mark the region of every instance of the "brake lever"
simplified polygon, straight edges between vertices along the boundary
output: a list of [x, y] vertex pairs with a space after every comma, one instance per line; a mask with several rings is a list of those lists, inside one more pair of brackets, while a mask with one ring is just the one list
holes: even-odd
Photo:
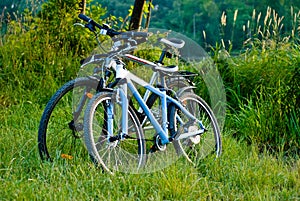
[[80, 23], [74, 23], [73, 26], [80, 26], [84, 28], [86, 26], [84, 24]]
[[87, 24], [77, 23], [72, 24], [75, 26], [80, 26], [84, 28], [88, 28], [91, 32], [95, 32], [96, 31], [93, 25], [89, 23]]

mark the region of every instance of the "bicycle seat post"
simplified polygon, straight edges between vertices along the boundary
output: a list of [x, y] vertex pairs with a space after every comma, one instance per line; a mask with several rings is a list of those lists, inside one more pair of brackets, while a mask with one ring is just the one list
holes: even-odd
[[159, 64], [163, 65], [163, 61], [167, 53], [167, 48], [164, 48], [162, 51], [162, 52], [158, 61], [156, 62]]
[[[156, 62], [160, 65], [163, 65], [164, 64], [163, 61], [166, 56], [168, 53], [168, 48], [166, 47], [162, 50], [159, 60]], [[166, 87], [165, 79], [165, 75], [161, 73], [158, 75], [160, 75], [159, 79], [160, 81], [159, 83], [163, 89], [164, 88]]]

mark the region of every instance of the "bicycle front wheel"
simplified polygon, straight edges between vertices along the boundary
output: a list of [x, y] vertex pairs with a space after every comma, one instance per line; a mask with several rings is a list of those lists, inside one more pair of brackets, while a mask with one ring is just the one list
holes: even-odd
[[177, 134], [174, 142], [173, 143], [178, 153], [183, 154], [192, 164], [196, 165], [204, 158], [209, 155], [213, 155], [217, 157], [221, 155], [222, 148], [221, 141], [221, 136], [219, 127], [216, 119], [212, 110], [206, 102], [201, 98], [195, 94], [187, 92], [182, 94], [179, 98], [185, 108], [186, 109], [199, 120], [201, 121], [205, 128], [204, 133], [200, 134], [196, 134], [192, 136], [178, 140], [175, 140], [183, 133], [189, 133], [196, 132], [201, 129], [199, 125], [194, 122], [191, 122], [182, 112], [178, 111], [175, 116], [175, 120], [177, 127]]
[[122, 108], [120, 103], [116, 99], [114, 92], [101, 92], [94, 96], [89, 103], [85, 112], [84, 121], [85, 125], [84, 130], [84, 140], [88, 151], [94, 163], [102, 165], [103, 169], [113, 174], [116, 171], [136, 173], [140, 168], [144, 166], [146, 160], [145, 147], [145, 141], [143, 131], [139, 123], [139, 120], [130, 105], [128, 109], [128, 133], [123, 137], [121, 133], [122, 129]]
[[76, 156], [81, 155], [86, 152], [82, 143], [83, 127], [83, 109], [88, 97], [86, 95], [93, 92], [97, 86], [98, 82], [87, 77], [84, 77], [72, 80], [63, 85], [51, 98], [47, 104], [41, 118], [38, 133], [38, 148], [41, 159], [50, 161], [62, 159], [70, 159]]

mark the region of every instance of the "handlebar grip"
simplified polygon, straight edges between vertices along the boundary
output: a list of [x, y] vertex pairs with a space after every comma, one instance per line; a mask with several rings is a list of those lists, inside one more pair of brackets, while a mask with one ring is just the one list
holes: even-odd
[[[85, 15], [81, 13], [77, 16], [81, 19], [87, 22], [93, 26], [95, 26], [100, 29], [106, 30], [104, 34], [105, 35], [110, 35], [108, 36], [112, 37], [116, 35], [118, 35], [122, 32], [118, 32], [112, 29], [106, 28], [108, 27], [103, 27], [97, 23], [92, 19]], [[88, 26], [88, 27], [90, 30], [95, 31], [93, 28]]]
[[85, 15], [81, 13], [78, 15], [79, 18], [89, 23], [94, 26], [99, 27], [97, 28], [102, 29], [104, 28], [92, 19]]
[[79, 18], [87, 22], [93, 21], [92, 20], [92, 19], [81, 13], [78, 15]]

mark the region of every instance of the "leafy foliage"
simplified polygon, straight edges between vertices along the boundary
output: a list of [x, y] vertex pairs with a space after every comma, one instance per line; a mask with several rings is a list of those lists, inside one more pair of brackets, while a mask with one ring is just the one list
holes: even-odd
[[[19, 98], [11, 94], [11, 91], [30, 91], [38, 88], [46, 93], [41, 94], [42, 98], [47, 97], [52, 94], [54, 90], [64, 82], [68, 81], [71, 77], [75, 77], [78, 70], [80, 59], [84, 58], [96, 46], [96, 42], [92, 34], [81, 28], [73, 26], [74, 23], [79, 21], [77, 16], [79, 13], [79, 0], [70, 0], [66, 1], [56, 0], [50, 0], [46, 3], [44, 3], [40, 11], [36, 14], [26, 9], [23, 14], [14, 20], [9, 21], [7, 30], [7, 34], [3, 38], [4, 44], [0, 50], [1, 54], [1, 86], [5, 86], [1, 95], [4, 97], [0, 101], [2, 105], [9, 105], [18, 102]], [[105, 10], [100, 6], [93, 5], [87, 10], [88, 14], [96, 19], [98, 19], [105, 14]], [[7, 86], [5, 83], [11, 83]]]

